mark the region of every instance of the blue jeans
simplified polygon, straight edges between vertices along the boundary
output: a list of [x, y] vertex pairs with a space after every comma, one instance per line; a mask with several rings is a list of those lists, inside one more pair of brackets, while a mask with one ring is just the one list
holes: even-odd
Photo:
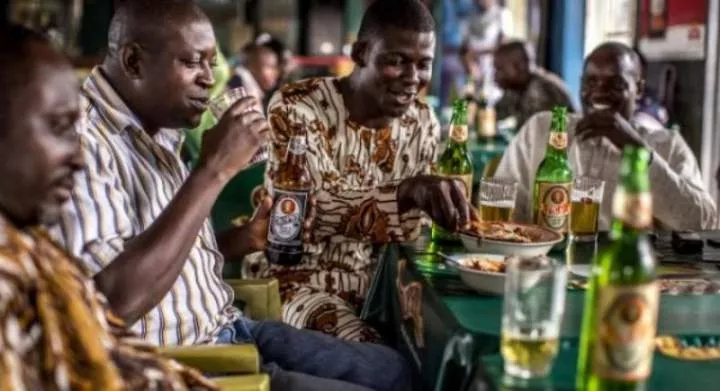
[[281, 322], [254, 322], [243, 317], [221, 329], [217, 344], [252, 343], [256, 345], [262, 358], [262, 370], [270, 374], [272, 390], [312, 391], [331, 390], [354, 391], [405, 391], [410, 389], [411, 380], [409, 367], [402, 357], [395, 351], [383, 345], [344, 341], [316, 331], [297, 329]]

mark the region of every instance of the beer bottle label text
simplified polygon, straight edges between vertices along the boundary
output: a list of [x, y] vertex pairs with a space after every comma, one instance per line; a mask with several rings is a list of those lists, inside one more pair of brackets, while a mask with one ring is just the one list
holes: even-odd
[[647, 378], [651, 371], [652, 357], [654, 350], [654, 340], [656, 331], [659, 291], [657, 282], [635, 286], [608, 286], [600, 287], [599, 292], [597, 324], [595, 328], [597, 335], [592, 360], [592, 370], [600, 378], [618, 381], [641, 381]]
[[568, 143], [567, 132], [550, 132], [549, 141], [549, 145], [558, 150], [563, 150], [567, 148]]
[[269, 223], [270, 227], [267, 238], [270, 243], [287, 246], [297, 246], [302, 244], [302, 228], [304, 221], [306, 202], [308, 194], [305, 192], [297, 192], [274, 189], [274, 201]]
[[647, 229], [651, 227], [652, 223], [652, 197], [649, 192], [639, 193], [627, 193], [624, 188], [618, 187], [614, 195], [612, 208], [613, 216], [631, 227], [638, 229]]
[[536, 223], [542, 226], [563, 234], [567, 233], [569, 224], [569, 220], [571, 209], [571, 202], [570, 195], [572, 183], [544, 183], [542, 182], [538, 184], [539, 203], [538, 214]]
[[457, 142], [462, 143], [466, 141], [468, 137], [468, 126], [463, 124], [464, 125], [451, 125], [450, 133], [450, 137], [453, 141]]

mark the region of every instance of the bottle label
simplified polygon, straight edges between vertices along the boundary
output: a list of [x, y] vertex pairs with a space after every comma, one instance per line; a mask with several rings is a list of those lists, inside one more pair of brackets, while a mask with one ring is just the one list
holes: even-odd
[[464, 125], [451, 125], [450, 133], [450, 137], [453, 141], [461, 143], [466, 141], [468, 137], [468, 126], [463, 124]]
[[288, 152], [289, 152], [295, 155], [301, 155], [306, 152], [307, 146], [304, 137], [293, 136], [290, 140], [288, 147]]
[[564, 150], [567, 148], [568, 142], [567, 132], [552, 132], [551, 130], [549, 138], [549, 145], [558, 150]]
[[622, 186], [619, 186], [614, 195], [612, 209], [614, 217], [622, 221], [629, 226], [641, 230], [650, 228], [652, 225], [652, 197], [649, 192], [632, 194], [626, 192]]
[[470, 195], [472, 187], [473, 173], [468, 174], [446, 175], [445, 176], [445, 177], [455, 179], [463, 183], [464, 187], [465, 194], [467, 199], [470, 200]]
[[538, 214], [536, 223], [539, 225], [563, 234], [567, 233], [568, 229], [571, 209], [570, 194], [573, 183], [544, 183], [540, 182], [538, 186], [539, 202]]
[[480, 109], [477, 116], [478, 126], [477, 124], [478, 132], [479, 136], [484, 137], [492, 137], [496, 135], [496, 113], [493, 108], [489, 107], [489, 108]]
[[601, 287], [598, 292], [597, 323], [595, 329], [597, 335], [592, 355], [592, 365], [593, 371], [599, 378], [621, 381], [641, 381], [647, 378], [651, 372], [652, 358], [654, 350], [659, 299], [659, 288], [657, 282], [633, 286], [609, 286]]
[[306, 202], [308, 196], [308, 192], [298, 192], [274, 189], [274, 205], [271, 213], [267, 238], [270, 243], [286, 246], [297, 246], [302, 245], [302, 228], [304, 221]]

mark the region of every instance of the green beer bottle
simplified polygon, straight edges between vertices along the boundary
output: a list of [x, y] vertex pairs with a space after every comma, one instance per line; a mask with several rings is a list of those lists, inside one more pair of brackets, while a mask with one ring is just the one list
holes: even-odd
[[[449, 139], [446, 146], [437, 163], [436, 175], [458, 179], [464, 184], [466, 197], [470, 199], [473, 175], [473, 165], [467, 147], [468, 132], [467, 117], [467, 101], [463, 100], [456, 100], [453, 105], [453, 112], [450, 125]], [[457, 240], [456, 236], [433, 224], [431, 236], [432, 240], [437, 242], [441, 242], [445, 241], [452, 242]]]
[[571, 201], [570, 195], [573, 183], [574, 175], [568, 161], [567, 152], [568, 141], [566, 127], [567, 122], [566, 117], [567, 108], [557, 105], [552, 112], [552, 119], [548, 144], [545, 157], [539, 166], [535, 177], [534, 196], [534, 220], [536, 224], [550, 229], [567, 236], [570, 223]]
[[588, 289], [585, 298], [576, 385], [579, 390], [607, 391], [645, 390], [645, 382], [651, 371], [659, 301], [659, 290], [656, 281], [656, 264], [647, 231], [652, 227], [652, 203], [648, 170], [650, 153], [646, 148], [627, 146], [623, 152], [619, 184], [614, 195], [612, 211], [613, 219], [610, 235], [611, 242], [594, 261]]

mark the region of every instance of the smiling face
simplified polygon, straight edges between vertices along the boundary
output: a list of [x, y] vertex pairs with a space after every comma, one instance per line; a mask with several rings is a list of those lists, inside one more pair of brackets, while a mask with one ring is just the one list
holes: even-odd
[[637, 99], [642, 93], [643, 83], [640, 77], [640, 72], [637, 62], [629, 52], [621, 51], [611, 47], [605, 47], [596, 50], [587, 58], [582, 79], [581, 96], [584, 113], [590, 113], [600, 110], [607, 110], [621, 114], [626, 119], [630, 119], [634, 113]]
[[24, 80], [22, 84], [1, 92], [12, 94], [0, 132], [0, 154], [3, 158], [3, 163], [0, 167], [0, 207], [7, 216], [20, 227], [41, 223], [50, 224], [57, 220], [62, 204], [70, 198], [73, 184], [73, 175], [81, 166], [82, 162], [77, 134], [74, 127], [79, 115], [79, 89], [77, 79], [69, 63], [46, 44], [30, 43], [28, 60], [23, 65], [26, 69], [13, 71]]
[[169, 31], [165, 32], [165, 41], [146, 56], [141, 56], [140, 69], [144, 70], [137, 79], [138, 91], [142, 101], [147, 102], [148, 106], [144, 111], [145, 117], [149, 117], [149, 121], [158, 127], [177, 128], [192, 128], [198, 125], [203, 112], [207, 109], [208, 101], [214, 82], [212, 71], [216, 58], [216, 42], [211, 24], [204, 17], [187, 23], [169, 23]]
[[377, 112], [387, 117], [394, 118], [402, 116], [416, 99], [420, 91], [428, 85], [432, 75], [432, 62], [434, 57], [435, 43], [435, 36], [433, 32], [418, 32], [385, 27], [379, 35], [378, 39], [370, 42], [357, 42], [353, 49], [353, 57], [360, 70], [360, 88], [365, 96], [371, 96], [375, 98], [370, 104], [376, 105]]

